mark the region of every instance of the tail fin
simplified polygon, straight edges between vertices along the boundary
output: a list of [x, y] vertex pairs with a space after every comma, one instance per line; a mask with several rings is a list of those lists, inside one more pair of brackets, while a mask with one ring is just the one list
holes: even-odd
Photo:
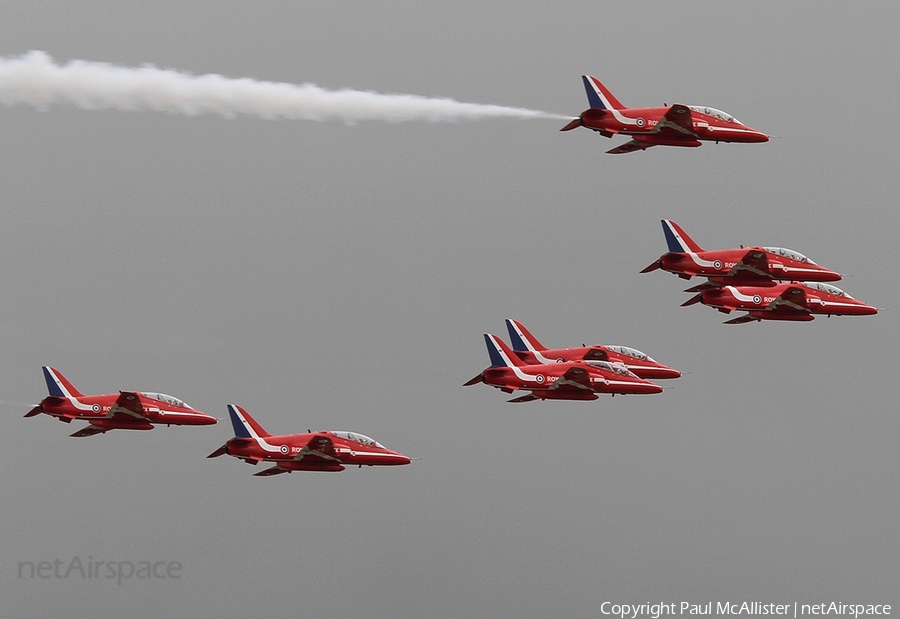
[[597, 78], [587, 75], [582, 75], [589, 102], [591, 108], [606, 109], [627, 109], [626, 106], [622, 105], [616, 98]]
[[507, 345], [501, 339], [494, 335], [490, 334], [484, 334], [485, 339], [491, 362], [491, 367], [516, 367], [524, 365]]
[[229, 413], [236, 437], [247, 438], [262, 438], [272, 436], [267, 432], [243, 409], [237, 405], [228, 404], [228, 409]]
[[529, 351], [534, 352], [548, 350], [519, 322], [512, 319], [505, 319], [513, 350], [522, 352]]
[[681, 227], [672, 220], [661, 220], [669, 251], [673, 253], [681, 253], [700, 252], [704, 250], [686, 234]]
[[59, 371], [54, 368], [47, 366], [42, 366], [43, 371], [49, 394], [52, 396], [64, 398], [81, 397], [83, 394], [76, 389]]

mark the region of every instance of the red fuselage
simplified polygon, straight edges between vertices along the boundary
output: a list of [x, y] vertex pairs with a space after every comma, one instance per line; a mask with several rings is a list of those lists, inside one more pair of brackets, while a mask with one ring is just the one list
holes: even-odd
[[788, 282], [765, 286], [724, 286], [705, 290], [700, 293], [700, 302], [727, 313], [734, 310], [748, 311], [751, 318], [762, 320], [775, 320], [806, 321], [813, 320], [814, 315], [871, 315], [877, 313], [877, 308], [851, 297], [839, 289], [825, 284]]
[[695, 106], [687, 106], [690, 110], [689, 131], [673, 130], [662, 131], [658, 128], [672, 108], [665, 107], [612, 109], [602, 109], [592, 108], [584, 111], [580, 116], [582, 126], [599, 132], [608, 137], [617, 134], [629, 135], [650, 145], [687, 146], [700, 146], [700, 141], [733, 142], [753, 143], [766, 142], [770, 139], [766, 134], [746, 126], [739, 122], [726, 120], [697, 110], [712, 109]]
[[34, 409], [68, 423], [74, 420], [88, 421], [90, 425], [102, 430], [119, 429], [152, 429], [152, 425], [212, 425], [218, 421], [215, 417], [196, 410], [174, 398], [157, 399], [140, 392], [123, 392], [119, 394], [87, 395], [68, 397], [48, 396]]
[[841, 280], [841, 274], [818, 265], [798, 254], [785, 251], [781, 253], [762, 247], [745, 248], [694, 252], [669, 252], [660, 257], [658, 263], [659, 268], [687, 279], [695, 276], [706, 277], [713, 282], [721, 284], [747, 284], [764, 285], [774, 281], [814, 281], [827, 282]]
[[[362, 435], [346, 432], [319, 431], [320, 432], [258, 437], [234, 437], [225, 444], [225, 453], [251, 463], [270, 462], [286, 470], [327, 471], [340, 471], [347, 465], [370, 466], [392, 466], [409, 464], [412, 460], [403, 454], [388, 449]], [[347, 437], [359, 437], [358, 441]]]
[[[649, 394], [662, 392], [662, 388], [627, 372], [624, 368], [604, 369], [583, 361], [569, 361], [563, 363], [528, 365], [509, 367], [490, 367], [484, 370], [482, 374], [484, 383], [501, 389], [509, 393], [516, 390], [527, 390], [544, 399], [561, 399], [592, 400], [597, 399], [597, 394]], [[572, 377], [577, 375], [577, 381]]]
[[548, 349], [537, 351], [513, 351], [524, 363], [533, 365], [561, 363], [571, 361], [583, 361], [587, 363], [594, 361], [606, 361], [610, 363], [623, 365], [636, 376], [643, 379], [669, 379], [678, 378], [682, 375], [678, 370], [657, 362], [646, 355], [637, 351], [631, 354], [615, 350], [617, 348], [624, 350], [624, 347], [616, 347], [600, 345], [595, 346], [566, 348], [560, 349]]
[[613, 154], [621, 154], [643, 150], [658, 145], [668, 146], [699, 147], [702, 141], [727, 142], [765, 142], [769, 139], [767, 135], [744, 125], [732, 116], [715, 108], [677, 104], [663, 107], [627, 108], [594, 76], [582, 75], [590, 107], [560, 130], [567, 131], [583, 126], [609, 138], [619, 134], [632, 136], [632, 140], [607, 152]]

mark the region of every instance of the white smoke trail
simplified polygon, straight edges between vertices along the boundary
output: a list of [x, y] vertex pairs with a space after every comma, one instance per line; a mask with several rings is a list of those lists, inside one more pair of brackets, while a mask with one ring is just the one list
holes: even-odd
[[546, 118], [565, 119], [569, 117], [529, 109], [458, 102], [452, 99], [348, 90], [327, 90], [312, 84], [295, 84], [260, 81], [248, 78], [234, 79], [215, 74], [197, 75], [147, 65], [135, 68], [74, 59], [63, 65], [56, 64], [45, 51], [31, 51], [21, 56], [0, 58], [0, 103], [7, 106], [30, 105], [44, 111], [53, 105], [71, 105], [88, 110], [111, 109], [126, 111], [149, 110], [188, 115], [215, 114], [230, 118], [243, 114], [269, 119], [283, 118], [319, 121], [340, 120], [351, 124], [359, 121], [376, 120], [391, 122], [416, 121], [441, 122], [490, 118]]

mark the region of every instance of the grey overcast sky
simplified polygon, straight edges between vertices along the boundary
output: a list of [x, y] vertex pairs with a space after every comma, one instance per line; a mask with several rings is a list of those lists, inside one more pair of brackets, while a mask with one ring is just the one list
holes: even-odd
[[[521, 2], [78, 2], [0, 2], [0, 57], [43, 49], [59, 62], [78, 59], [389, 93], [405, 93], [577, 115], [587, 106], [580, 75], [595, 74], [627, 105], [698, 104], [714, 106], [777, 138], [766, 144], [663, 148], [621, 156], [603, 154], [617, 143], [585, 130], [559, 133], [565, 121], [500, 119], [451, 123], [318, 122], [50, 108], [0, 107], [0, 262], [2, 268], [0, 410], [0, 594], [4, 617], [577, 617], [597, 617], [602, 602], [711, 601], [900, 603], [897, 368], [900, 289], [897, 285], [900, 5], [896, 2]], [[161, 390], [224, 418], [229, 401], [243, 406], [274, 434], [327, 428], [359, 431], [419, 460], [406, 467], [254, 478], [255, 469], [233, 459], [204, 459], [233, 434], [229, 424], [67, 438], [77, 425], [21, 416], [45, 395], [40, 365], [55, 365], [82, 391]], [[674, 218], [705, 248], [759, 244], [791, 247], [846, 275], [842, 289], [887, 311], [873, 317], [819, 319], [809, 324], [722, 325], [723, 316], [703, 306], [682, 308], [684, 282], [664, 273], [638, 271], [666, 250], [659, 219]], [[659, 395], [514, 405], [488, 386], [460, 386], [488, 364], [482, 333], [503, 335], [503, 318], [518, 318], [548, 345], [629, 344], [687, 373]], [[79, 558], [84, 561], [179, 561], [182, 578], [147, 581], [18, 578], [18, 562]]]

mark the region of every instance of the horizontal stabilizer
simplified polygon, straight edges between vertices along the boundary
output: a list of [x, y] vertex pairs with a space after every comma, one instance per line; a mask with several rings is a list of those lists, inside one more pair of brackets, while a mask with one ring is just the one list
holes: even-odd
[[228, 453], [228, 444], [224, 444], [211, 454], [206, 457], [208, 458], [214, 458]]
[[484, 382], [484, 375], [485, 374], [481, 373], [463, 384], [463, 386], [469, 386], [480, 383]]
[[702, 301], [702, 293], [698, 293], [687, 301], [681, 304], [682, 307], [693, 305]]
[[582, 118], [578, 117], [569, 123], [559, 131], [569, 131], [577, 128], [582, 126]]
[[723, 287], [719, 284], [707, 281], [707, 282], [690, 287], [684, 290], [684, 292], [691, 293], [697, 293], [716, 288], [720, 288]]
[[657, 260], [652, 263], [640, 271], [640, 273], [648, 273], [656, 270], [661, 268], [660, 260]]
[[42, 413], [43, 411], [42, 407], [41, 405], [37, 405], [27, 413], [23, 416], [26, 418], [35, 416]]

